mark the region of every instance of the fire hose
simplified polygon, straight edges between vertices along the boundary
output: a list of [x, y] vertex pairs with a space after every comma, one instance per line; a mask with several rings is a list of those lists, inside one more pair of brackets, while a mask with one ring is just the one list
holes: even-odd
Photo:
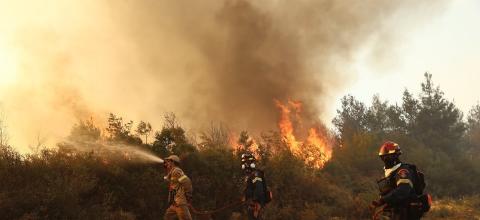
[[197, 215], [212, 215], [216, 213], [220, 212], [229, 208], [232, 208], [243, 204], [245, 202], [243, 201], [236, 201], [238, 202], [234, 202], [222, 207], [212, 210], [199, 210], [195, 208], [192, 204], [188, 204], [189, 207], [192, 212], [193, 213]]

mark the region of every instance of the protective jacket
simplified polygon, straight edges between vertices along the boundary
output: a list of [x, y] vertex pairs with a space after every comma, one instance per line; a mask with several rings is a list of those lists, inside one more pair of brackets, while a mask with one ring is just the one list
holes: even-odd
[[409, 209], [410, 202], [416, 198], [416, 194], [414, 188], [414, 171], [410, 169], [409, 165], [405, 164], [398, 164], [390, 169], [385, 169], [385, 177], [378, 181], [381, 199], [386, 203], [386, 207], [384, 209], [383, 216], [391, 219], [400, 220], [414, 220], [419, 218], [417, 217], [413, 217]]
[[245, 191], [245, 198], [247, 201], [251, 201], [259, 203], [262, 206], [264, 206], [266, 202], [265, 200], [266, 196], [265, 195], [266, 191], [265, 187], [266, 185], [263, 172], [259, 170], [255, 170], [250, 173], [250, 174], [246, 176], [245, 180], [246, 184]]
[[168, 199], [170, 204], [179, 205], [187, 205], [192, 196], [193, 188], [190, 179], [184, 174], [183, 170], [178, 167], [173, 167], [165, 178], [169, 183], [169, 199]]

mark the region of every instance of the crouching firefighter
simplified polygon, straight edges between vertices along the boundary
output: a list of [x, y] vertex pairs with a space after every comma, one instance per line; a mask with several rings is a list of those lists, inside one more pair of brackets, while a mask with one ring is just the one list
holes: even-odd
[[192, 220], [192, 217], [190, 213], [188, 204], [191, 202], [193, 189], [191, 181], [184, 173], [179, 167], [180, 163], [179, 157], [175, 155], [172, 155], [164, 159], [164, 166], [167, 171], [167, 175], [163, 178], [169, 182], [169, 186], [168, 207], [164, 216], [164, 220], [171, 220], [175, 219], [184, 220]]
[[373, 219], [409, 220], [416, 220], [421, 218], [425, 212], [429, 211], [431, 204], [431, 198], [429, 194], [424, 194], [425, 184], [423, 173], [419, 172], [415, 165], [400, 162], [401, 149], [399, 145], [393, 142], [387, 141], [380, 148], [379, 155], [384, 164], [385, 177], [377, 181], [380, 192], [380, 196], [378, 200], [373, 201], [371, 205], [371, 210], [377, 210], [374, 214]]
[[256, 165], [256, 159], [252, 154], [248, 153], [244, 153], [241, 157], [241, 162], [245, 175], [245, 180], [244, 199], [246, 206], [247, 215], [249, 220], [257, 220], [261, 219], [262, 212], [266, 204], [270, 202], [272, 198], [271, 192], [268, 190], [266, 180], [265, 180], [263, 171], [259, 170]]

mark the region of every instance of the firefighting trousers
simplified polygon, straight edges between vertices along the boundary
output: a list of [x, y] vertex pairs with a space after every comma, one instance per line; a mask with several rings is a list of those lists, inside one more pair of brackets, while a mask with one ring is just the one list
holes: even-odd
[[258, 206], [257, 207], [252, 204], [248, 204], [250, 205], [247, 205], [247, 214], [248, 220], [261, 220], [262, 218], [262, 216], [263, 208]]
[[189, 209], [187, 205], [181, 205], [175, 206], [177, 205], [171, 205], [166, 211], [165, 215], [164, 216], [164, 220], [177, 220], [175, 219], [182, 220], [192, 220], [192, 217], [190, 213]]

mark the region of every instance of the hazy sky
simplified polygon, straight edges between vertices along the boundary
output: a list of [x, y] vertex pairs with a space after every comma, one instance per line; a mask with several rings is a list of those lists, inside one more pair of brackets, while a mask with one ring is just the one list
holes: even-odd
[[291, 97], [304, 100], [306, 118], [321, 118], [327, 125], [332, 120], [343, 96], [349, 93], [368, 104], [375, 93], [392, 102], [399, 102], [405, 87], [415, 93], [419, 91], [424, 72], [432, 72], [434, 82], [465, 112], [480, 99], [479, 77], [480, 40], [480, 1], [470, 0], [421, 2], [416, 0], [394, 1], [373, 0], [363, 1], [306, 0], [292, 1], [205, 0], [201, 2], [157, 0], [127, 0], [120, 3], [108, 0], [47, 0], [43, 2], [27, 0], [0, 0], [0, 110], [8, 128], [11, 143], [25, 152], [41, 138], [51, 145], [67, 135], [72, 124], [87, 117], [93, 117], [99, 124], [104, 125], [106, 115], [111, 111], [134, 121], [147, 120], [159, 129], [164, 111], [173, 111], [191, 127], [196, 124], [209, 124], [213, 119], [238, 125], [239, 129], [262, 130], [276, 126], [278, 112], [273, 99], [284, 101]]
[[[426, 22], [407, 34], [399, 33], [403, 38], [396, 42], [391, 54], [384, 54], [386, 63], [378, 65], [362, 58], [362, 54], [368, 53], [368, 47], [358, 55], [356, 67], [354, 71], [357, 75], [357, 79], [340, 93], [337, 99], [347, 94], [351, 94], [365, 102], [370, 103], [374, 94], [379, 94], [381, 98], [388, 100], [393, 103], [401, 101], [402, 94], [405, 88], [417, 94], [420, 90], [420, 84], [424, 78], [424, 72], [428, 71], [433, 74], [433, 80], [435, 84], [440, 86], [447, 98], [454, 101], [457, 106], [466, 113], [472, 106], [480, 101], [480, 0], [458, 0], [449, 2], [441, 14]], [[331, 111], [333, 114], [340, 104], [338, 100], [334, 108], [332, 105]]]

